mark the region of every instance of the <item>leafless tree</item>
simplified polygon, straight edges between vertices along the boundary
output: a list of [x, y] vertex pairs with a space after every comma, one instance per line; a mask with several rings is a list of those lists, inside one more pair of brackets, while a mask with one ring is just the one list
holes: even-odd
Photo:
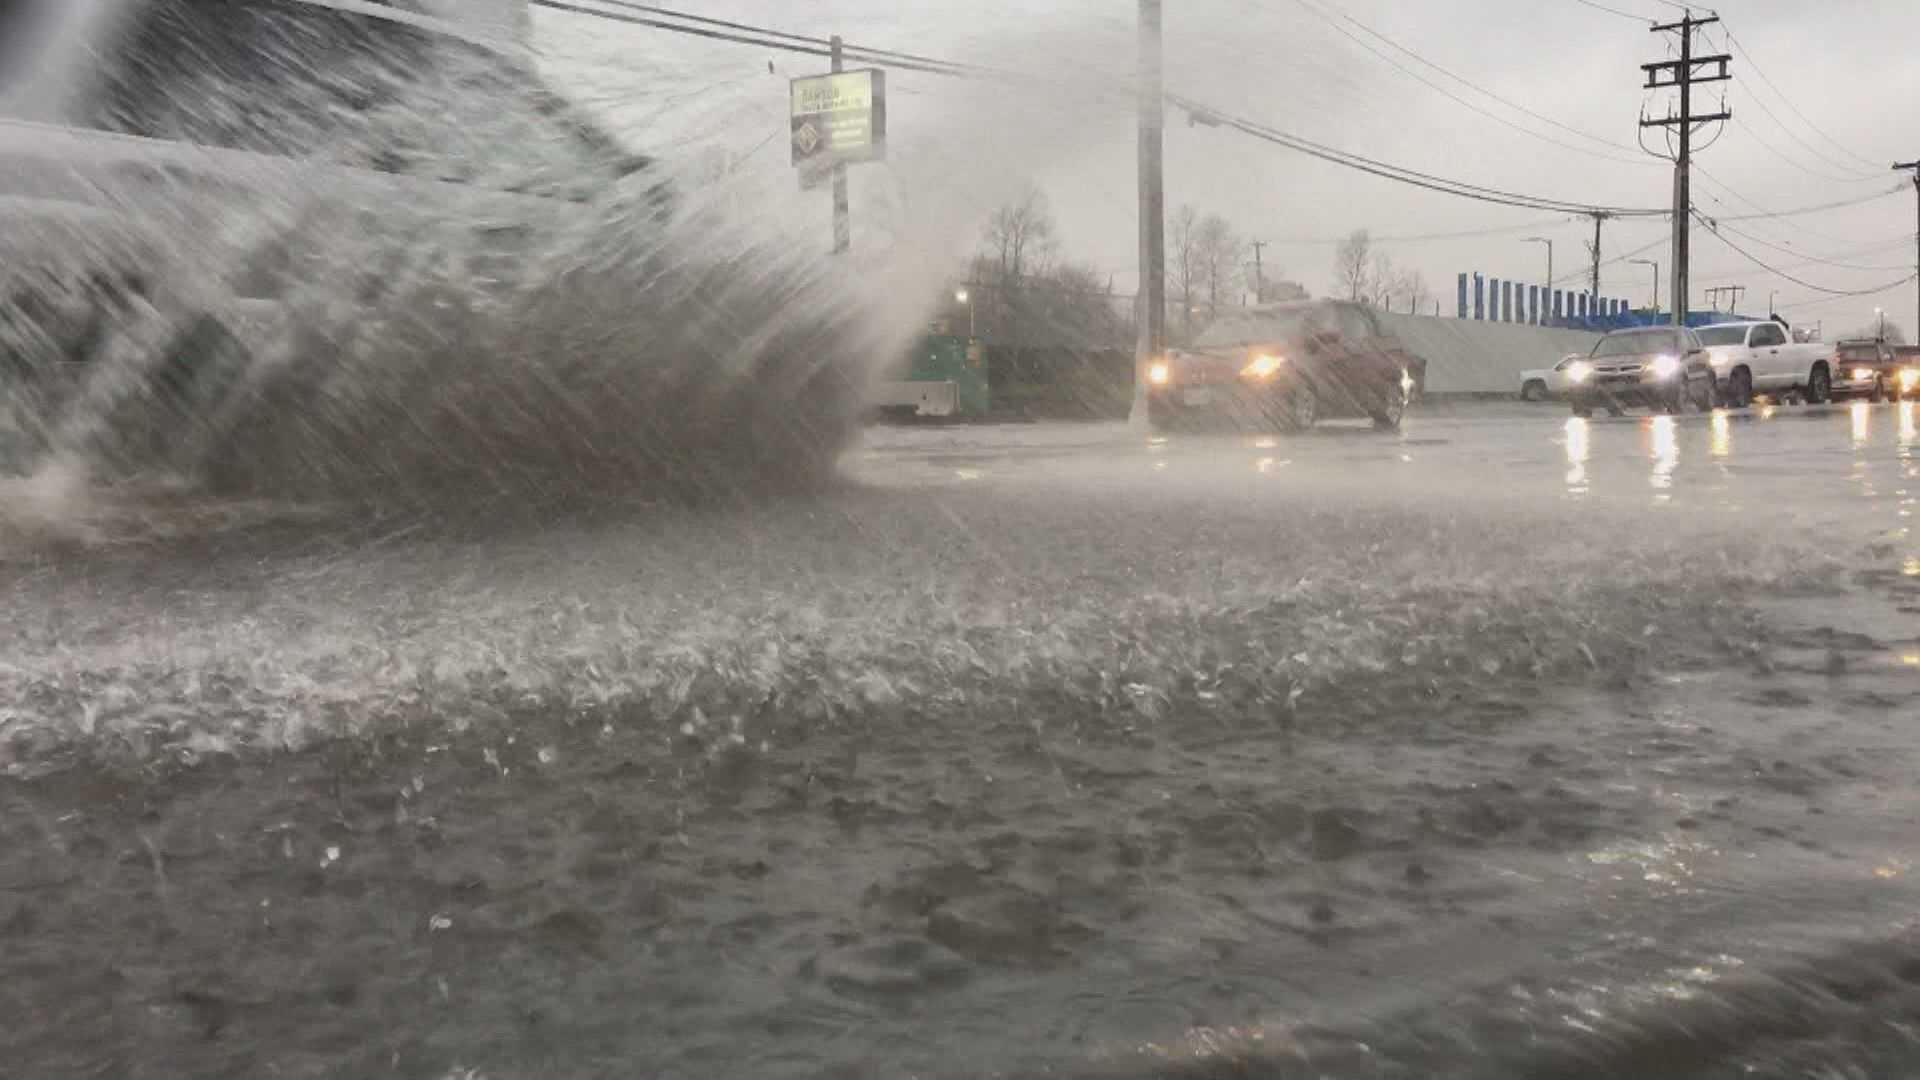
[[1223, 295], [1230, 295], [1243, 274], [1242, 263], [1246, 248], [1244, 241], [1224, 218], [1218, 215], [1209, 215], [1200, 222], [1196, 232], [1196, 243], [1201, 281], [1207, 292], [1210, 316], [1217, 312]]
[[995, 261], [997, 274], [1001, 281], [1011, 283], [1043, 272], [1055, 251], [1056, 229], [1045, 192], [1030, 186], [1019, 198], [1000, 207], [989, 218], [983, 234], [984, 253]]
[[1368, 300], [1371, 269], [1372, 246], [1369, 232], [1363, 229], [1354, 231], [1339, 245], [1335, 255], [1335, 285], [1337, 294], [1353, 301]]
[[1201, 280], [1199, 252], [1199, 232], [1200, 214], [1190, 205], [1182, 205], [1170, 215], [1168, 226], [1168, 266], [1178, 303], [1183, 340], [1191, 340], [1193, 328], [1194, 293]]
[[1395, 289], [1399, 282], [1399, 276], [1391, 256], [1385, 251], [1375, 250], [1372, 255], [1368, 272], [1366, 294], [1369, 303], [1386, 310], [1391, 310]]
[[1397, 275], [1394, 293], [1399, 303], [1410, 313], [1418, 313], [1432, 298], [1423, 275], [1418, 270], [1404, 269]]

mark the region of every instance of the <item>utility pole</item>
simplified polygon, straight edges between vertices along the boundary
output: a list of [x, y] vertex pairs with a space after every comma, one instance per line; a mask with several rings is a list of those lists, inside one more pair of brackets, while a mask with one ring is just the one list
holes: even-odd
[[[1641, 119], [1641, 127], [1677, 128], [1679, 145], [1675, 160], [1673, 224], [1672, 283], [1673, 325], [1686, 326], [1690, 294], [1690, 219], [1691, 215], [1690, 174], [1693, 135], [1696, 125], [1732, 119], [1728, 110], [1698, 116], [1693, 112], [1692, 89], [1697, 84], [1730, 81], [1730, 54], [1696, 57], [1692, 51], [1695, 30], [1720, 22], [1719, 17], [1695, 18], [1689, 11], [1682, 22], [1653, 26], [1652, 33], [1680, 33], [1680, 59], [1641, 65], [1647, 79], [1645, 89], [1677, 88], [1679, 92], [1679, 113], [1662, 119]], [[1717, 65], [1716, 72], [1703, 72], [1700, 68]]]
[[1137, 345], [1132, 418], [1137, 425], [1147, 420], [1146, 390], [1151, 366], [1163, 357], [1166, 346], [1164, 182], [1164, 115], [1162, 41], [1162, 0], [1139, 0], [1138, 194], [1140, 223], [1141, 322]]
[[[1916, 273], [1920, 275], [1920, 161], [1903, 164], [1898, 164], [1894, 166], [1895, 171], [1905, 171], [1912, 172], [1916, 194], [1917, 203], [1916, 254]], [[1920, 326], [1920, 306], [1916, 308], [1916, 326]], [[1920, 290], [1920, 284], [1917, 284], [1917, 290]]]
[[[850, 207], [847, 166], [844, 161], [836, 161], [833, 166], [832, 185], [834, 221], [834, 254], [844, 254], [850, 250], [851, 242]], [[844, 69], [843, 43], [840, 35], [833, 35], [830, 40], [831, 72], [842, 73]]]
[[1602, 227], [1613, 215], [1607, 212], [1595, 211], [1590, 214], [1594, 221], [1594, 238], [1589, 247], [1591, 258], [1591, 295], [1596, 303], [1601, 293], [1601, 273]]
[[1736, 314], [1740, 298], [1748, 288], [1744, 286], [1733, 285], [1714, 287], [1704, 290], [1705, 294], [1713, 304], [1713, 308], [1716, 313], [1720, 311], [1719, 300], [1720, 296], [1731, 296], [1732, 300], [1728, 310]]
[[1255, 240], [1250, 242], [1255, 258], [1254, 262], [1255, 280], [1255, 304], [1257, 305], [1264, 302], [1263, 258], [1263, 249], [1269, 242]]

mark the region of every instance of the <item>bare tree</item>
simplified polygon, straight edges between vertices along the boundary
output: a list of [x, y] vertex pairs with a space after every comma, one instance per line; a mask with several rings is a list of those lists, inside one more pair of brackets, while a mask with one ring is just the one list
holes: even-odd
[[1236, 286], [1243, 272], [1241, 265], [1246, 248], [1244, 241], [1224, 218], [1218, 215], [1208, 215], [1197, 227], [1197, 252], [1201, 280], [1207, 291], [1210, 316], [1217, 311], [1223, 294], [1229, 294]]
[[983, 234], [984, 252], [996, 262], [997, 275], [1003, 283], [1014, 284], [1028, 276], [1042, 273], [1053, 255], [1056, 241], [1056, 229], [1045, 192], [1031, 185], [1019, 198], [1000, 207], [989, 218]]
[[1404, 269], [1396, 277], [1393, 292], [1399, 304], [1403, 305], [1409, 313], [1416, 313], [1427, 304], [1431, 296], [1423, 276], [1418, 270]]
[[1017, 198], [992, 212], [982, 232], [981, 250], [974, 260], [972, 275], [975, 285], [986, 294], [976, 310], [993, 327], [996, 336], [1018, 341], [1026, 331], [1021, 322], [1034, 306], [1028, 295], [1032, 280], [1044, 276], [1053, 259], [1056, 243], [1056, 229], [1047, 198], [1039, 188], [1030, 186]]
[[1386, 251], [1374, 251], [1367, 276], [1366, 299], [1375, 306], [1390, 311], [1399, 277], [1391, 257]]
[[1335, 289], [1337, 294], [1353, 301], [1361, 301], [1368, 298], [1372, 246], [1369, 232], [1363, 229], [1354, 231], [1337, 248], [1335, 258]]
[[1175, 292], [1178, 298], [1183, 340], [1191, 340], [1193, 328], [1194, 292], [1201, 279], [1199, 252], [1199, 213], [1190, 205], [1182, 205], [1170, 215], [1168, 235], [1169, 268]]

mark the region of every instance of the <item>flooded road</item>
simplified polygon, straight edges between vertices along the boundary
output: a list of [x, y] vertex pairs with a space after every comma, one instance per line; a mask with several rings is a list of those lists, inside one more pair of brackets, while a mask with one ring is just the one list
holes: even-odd
[[268, 505], [63, 503], [44, 492], [10, 491], [0, 585], [0, 989], [8, 1015], [0, 1055], [30, 1076], [1518, 1076], [1898, 1074], [1920, 1063], [1913, 718], [1920, 715], [1920, 433], [1912, 404], [1581, 422], [1552, 409], [1473, 405], [1413, 417], [1399, 435], [1333, 426], [1299, 438], [1145, 437], [1103, 427], [877, 429], [845, 459], [846, 484], [823, 497], [699, 509], [627, 506], [565, 520], [382, 518]]

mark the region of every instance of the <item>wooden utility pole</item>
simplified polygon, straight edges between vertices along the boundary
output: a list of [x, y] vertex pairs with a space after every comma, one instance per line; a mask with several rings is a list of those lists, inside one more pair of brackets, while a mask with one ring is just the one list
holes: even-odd
[[[1732, 119], [1729, 111], [1700, 115], [1693, 113], [1692, 88], [1697, 84], [1730, 81], [1730, 54], [1696, 57], [1692, 51], [1695, 30], [1720, 22], [1719, 17], [1696, 18], [1689, 12], [1681, 22], [1654, 26], [1653, 33], [1680, 33], [1680, 59], [1641, 65], [1647, 79], [1646, 89], [1677, 88], [1679, 92], [1679, 112], [1662, 119], [1642, 119], [1641, 127], [1678, 128], [1678, 148], [1675, 160], [1673, 226], [1672, 283], [1673, 325], [1686, 326], [1690, 296], [1690, 172], [1693, 136], [1696, 125]], [[1717, 65], [1717, 71], [1700, 70]]]
[[1161, 0], [1139, 0], [1138, 186], [1141, 284], [1139, 293], [1142, 306], [1137, 344], [1132, 417], [1136, 424], [1146, 421], [1149, 368], [1164, 356], [1166, 346], [1164, 144], [1164, 117]]
[[[1894, 165], [1895, 171], [1912, 171], [1917, 200], [1916, 257], [1917, 293], [1920, 293], [1920, 161]], [[1920, 328], [1920, 299], [1917, 299], [1916, 320], [1915, 326]]]
[[[839, 254], [849, 252], [851, 244], [850, 207], [847, 165], [844, 161], [836, 161], [833, 167], [832, 186], [834, 221], [834, 253]], [[839, 35], [832, 35], [830, 43], [832, 73], [841, 73], [844, 69], [843, 40]]]
[[1255, 294], [1254, 301], [1256, 305], [1264, 303], [1263, 248], [1268, 246], [1268, 242], [1257, 240], [1249, 242], [1254, 254], [1254, 262]]
[[1602, 232], [1603, 224], [1614, 215], [1603, 211], [1595, 211], [1590, 214], [1594, 222], [1594, 238], [1589, 246], [1591, 258], [1591, 295], [1596, 305], [1601, 294]]

